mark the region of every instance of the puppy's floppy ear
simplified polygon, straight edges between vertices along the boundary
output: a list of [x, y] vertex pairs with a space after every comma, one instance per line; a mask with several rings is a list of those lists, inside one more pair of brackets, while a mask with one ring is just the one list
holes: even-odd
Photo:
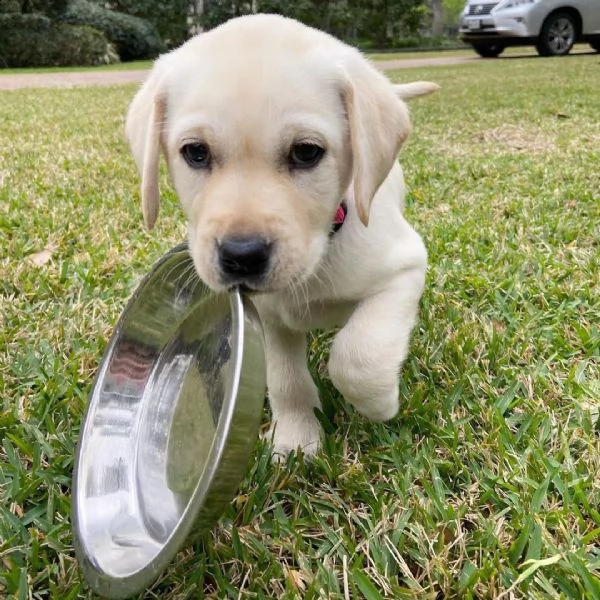
[[159, 212], [159, 164], [161, 141], [161, 135], [166, 124], [167, 112], [166, 95], [164, 91], [164, 70], [159, 59], [149, 76], [135, 96], [129, 108], [126, 121], [126, 135], [141, 177], [141, 200], [143, 217], [146, 228], [150, 231], [154, 226]]
[[396, 160], [401, 146], [410, 132], [410, 121], [407, 107], [398, 96], [389, 80], [358, 55], [346, 67], [342, 88], [349, 124], [353, 162], [353, 172], [354, 194], [358, 214], [363, 224], [368, 225], [370, 205], [377, 191], [387, 176]]

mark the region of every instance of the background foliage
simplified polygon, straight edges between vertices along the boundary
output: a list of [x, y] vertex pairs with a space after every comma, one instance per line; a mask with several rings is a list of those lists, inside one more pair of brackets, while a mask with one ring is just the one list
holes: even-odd
[[118, 0], [104, 5], [117, 12], [130, 14], [147, 21], [155, 27], [166, 46], [170, 48], [178, 45], [187, 39], [199, 21], [195, 15], [195, 4], [187, 0], [170, 0], [166, 2], [160, 2], [156, 0]]
[[115, 47], [122, 61], [144, 60], [156, 57], [164, 47], [157, 30], [149, 21], [124, 13], [109, 10], [97, 4], [83, 0], [74, 0], [67, 7], [61, 18], [65, 23], [80, 25], [87, 25], [101, 31]]
[[282, 14], [299, 20], [309, 25], [323, 29], [347, 41], [354, 42], [366, 47], [391, 47], [403, 36], [416, 34], [423, 24], [427, 11], [423, 0], [368, 0], [364, 1], [352, 0], [331, 0], [321, 1], [301, 0], [297, 2], [290, 0], [257, 0], [253, 3], [214, 0], [206, 4], [204, 12], [200, 19], [203, 26], [211, 28], [230, 18], [254, 12], [266, 12]]
[[112, 46], [100, 31], [87, 26], [72, 27], [50, 19], [42, 14], [0, 13], [0, 67], [42, 66], [67, 66], [105, 64], [119, 60]]
[[[415, 47], [448, 44], [440, 35], [451, 28], [464, 0], [259, 0], [246, 1], [228, 0], [169, 0], [162, 2], [155, 0], [117, 0], [110, 2], [95, 0], [0, 0], [0, 15], [15, 14], [23, 15], [24, 19], [19, 22], [2, 17], [2, 35], [0, 39], [0, 67], [55, 66], [78, 64], [88, 65], [155, 58], [160, 52], [179, 45], [196, 32], [214, 27], [233, 17], [258, 12], [272, 12], [295, 18], [307, 24], [327, 31], [348, 42], [364, 48]], [[27, 16], [35, 17], [42, 16], [49, 20], [46, 39], [40, 40], [39, 31], [31, 33], [25, 25]], [[83, 29], [71, 30], [71, 25], [84, 25], [97, 31], [99, 35]], [[450, 21], [444, 22], [444, 13]]]

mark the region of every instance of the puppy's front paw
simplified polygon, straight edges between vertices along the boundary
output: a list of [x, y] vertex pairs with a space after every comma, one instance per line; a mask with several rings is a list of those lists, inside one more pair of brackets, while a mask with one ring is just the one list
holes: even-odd
[[345, 346], [338, 342], [339, 336], [331, 350], [329, 365], [329, 372], [330, 378], [335, 387], [356, 410], [371, 420], [383, 422], [389, 420], [395, 416], [399, 409], [398, 368], [374, 369], [366, 359], [358, 360], [356, 356], [349, 356], [347, 350], [351, 345]]
[[353, 405], [356, 410], [369, 419], [373, 421], [384, 422], [389, 420], [397, 415], [399, 408], [399, 392], [397, 388], [386, 394], [383, 394], [378, 397], [371, 396], [367, 401], [349, 398], [348, 401]]
[[293, 451], [301, 449], [305, 457], [309, 458], [315, 455], [319, 448], [320, 442], [321, 428], [317, 419], [313, 413], [306, 414], [294, 414], [279, 416], [278, 420], [274, 423], [265, 436], [265, 437], [273, 442], [273, 461], [279, 461], [285, 458]]

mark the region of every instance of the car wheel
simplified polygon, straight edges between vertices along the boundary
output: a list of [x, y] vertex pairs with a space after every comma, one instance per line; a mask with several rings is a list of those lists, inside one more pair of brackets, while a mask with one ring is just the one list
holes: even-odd
[[474, 49], [481, 57], [488, 58], [495, 58], [501, 54], [505, 50], [504, 46], [497, 44], [473, 44]]
[[576, 24], [572, 15], [564, 12], [557, 12], [550, 15], [544, 22], [536, 45], [538, 52], [541, 56], [558, 56], [565, 55], [569, 53], [574, 43], [576, 35]]

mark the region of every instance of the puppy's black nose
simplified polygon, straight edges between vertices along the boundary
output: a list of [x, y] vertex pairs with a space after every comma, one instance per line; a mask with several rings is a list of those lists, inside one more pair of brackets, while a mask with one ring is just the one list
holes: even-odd
[[217, 245], [219, 264], [222, 275], [226, 281], [234, 283], [243, 283], [253, 279], [257, 279], [265, 275], [269, 266], [272, 244], [260, 236], [243, 236], [238, 237], [226, 237]]

